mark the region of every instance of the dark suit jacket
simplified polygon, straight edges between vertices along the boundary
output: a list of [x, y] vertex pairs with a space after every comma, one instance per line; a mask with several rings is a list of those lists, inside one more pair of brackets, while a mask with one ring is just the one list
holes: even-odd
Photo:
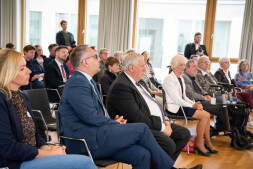
[[111, 85], [116, 78], [117, 77], [116, 74], [113, 73], [107, 70], [106, 70], [102, 76], [100, 81], [102, 90], [102, 93], [103, 95], [107, 95]]
[[[190, 43], [186, 45], [185, 49], [184, 54], [187, 59], [190, 59], [190, 56], [196, 54], [197, 53], [195, 49], [195, 44], [194, 43]], [[204, 55], [208, 56], [207, 52], [206, 51], [206, 47], [204, 45], [200, 45], [200, 46], [202, 49], [203, 51], [204, 49]]]
[[[18, 169], [20, 166], [21, 162], [31, 160], [35, 158], [38, 154], [38, 149], [35, 147], [33, 147], [23, 143], [23, 128], [21, 122], [14, 106], [12, 102], [12, 100], [7, 100], [5, 95], [1, 91], [0, 93], [0, 148], [0, 168], [3, 167], [8, 167], [11, 169]], [[41, 147], [42, 145], [46, 145], [46, 143], [40, 136], [38, 132], [38, 130], [36, 130], [36, 137], [37, 147]], [[23, 93], [22, 96], [27, 107], [34, 121], [35, 121], [35, 119], [32, 113], [31, 108], [29, 102], [27, 98]]]
[[[63, 85], [66, 83], [62, 81], [64, 80], [63, 79], [62, 76], [61, 71], [55, 60], [53, 60], [50, 64], [49, 63], [45, 69], [45, 78], [46, 88], [57, 89], [58, 89], [58, 86]], [[67, 79], [69, 76], [69, 72], [68, 67], [64, 62], [63, 65], [66, 75]]]
[[[66, 136], [77, 138], [82, 138], [86, 139], [89, 149], [92, 150], [98, 149], [100, 145], [104, 143], [106, 135], [106, 131], [109, 130], [113, 126], [119, 124], [119, 123], [104, 116], [103, 108], [101, 102], [99, 102], [98, 98], [92, 86], [88, 80], [83, 74], [76, 70], [74, 73], [65, 85], [63, 92], [60, 106], [59, 110], [61, 117], [62, 129], [60, 133]], [[68, 148], [68, 152], [73, 153], [79, 153], [86, 154], [86, 151], [83, 145], [75, 142], [72, 144], [73, 142], [66, 140], [65, 143]]]
[[142, 122], [147, 124], [150, 128], [151, 129], [158, 130], [160, 131], [162, 127], [161, 121], [160, 117], [151, 115], [149, 108], [144, 99], [135, 86], [126, 75], [123, 71], [116, 79], [112, 85], [109, 92], [107, 96], [107, 108], [109, 113], [111, 117], [115, 117], [117, 114], [124, 117], [127, 121], [131, 123], [138, 122]]
[[[65, 44], [65, 39], [63, 34], [62, 31], [59, 31], [56, 35], [56, 43], [59, 45], [67, 46]], [[69, 45], [73, 48], [76, 47], [73, 34], [69, 32], [68, 32], [70, 39], [70, 44], [72, 45]]]
[[100, 83], [101, 77], [103, 74], [105, 70], [105, 65], [103, 61], [101, 59], [100, 64], [100, 71], [96, 74], [93, 76], [93, 80], [97, 83]]
[[[215, 73], [214, 75], [215, 77], [218, 81], [219, 82], [225, 83], [229, 83], [229, 81], [225, 75], [225, 74], [222, 69], [219, 68]], [[229, 69], [228, 71], [228, 75], [231, 81], [231, 77]]]

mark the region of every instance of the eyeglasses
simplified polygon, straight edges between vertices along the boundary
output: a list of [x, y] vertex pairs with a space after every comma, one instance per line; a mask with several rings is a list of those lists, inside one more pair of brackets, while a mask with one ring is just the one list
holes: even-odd
[[97, 55], [93, 55], [95, 56], [91, 56], [84, 59], [89, 59], [93, 57], [93, 58], [98, 59], [98, 56]]
[[109, 55], [109, 53], [103, 53], [101, 54]]
[[203, 61], [205, 62], [200, 62], [202, 63], [209, 64], [211, 62], [207, 61]]

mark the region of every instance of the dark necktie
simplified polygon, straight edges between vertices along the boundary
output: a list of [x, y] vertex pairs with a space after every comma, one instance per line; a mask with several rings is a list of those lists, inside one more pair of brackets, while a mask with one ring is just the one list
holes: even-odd
[[93, 79], [90, 80], [90, 81], [93, 86], [93, 87], [95, 90], [97, 97], [103, 108], [104, 115], [109, 118], [109, 114], [107, 112], [104, 107], [101, 99], [100, 94]]
[[140, 87], [143, 91], [146, 96], [151, 100], [155, 102], [159, 108], [162, 114], [162, 120], [164, 124], [165, 121], [165, 117], [163, 109], [158, 101], [155, 99], [148, 93], [146, 91], [142, 85], [140, 83], [136, 82], [136, 85]]
[[188, 76], [191, 78], [194, 90], [195, 90], [195, 92], [202, 95], [201, 89], [200, 88], [197, 84], [195, 80], [195, 77], [192, 77]]

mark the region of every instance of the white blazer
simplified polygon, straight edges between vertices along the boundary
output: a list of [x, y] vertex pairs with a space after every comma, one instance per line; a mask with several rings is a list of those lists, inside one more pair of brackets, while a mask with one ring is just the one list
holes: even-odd
[[184, 80], [182, 77], [181, 79], [183, 87], [183, 98], [182, 96], [182, 92], [180, 83], [177, 77], [173, 71], [165, 77], [163, 84], [163, 89], [165, 90], [166, 96], [166, 102], [167, 110], [172, 113], [177, 113], [180, 107], [180, 106], [187, 107], [192, 107], [195, 103], [195, 102], [189, 99], [186, 95], [186, 89], [184, 81]]

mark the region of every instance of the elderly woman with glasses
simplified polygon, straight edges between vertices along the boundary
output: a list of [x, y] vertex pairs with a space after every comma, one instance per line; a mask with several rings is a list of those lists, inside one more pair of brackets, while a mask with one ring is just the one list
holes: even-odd
[[[215, 154], [219, 152], [213, 148], [210, 138], [210, 114], [203, 110], [202, 104], [199, 102], [195, 102], [189, 99], [186, 95], [186, 86], [184, 80], [180, 75], [184, 72], [187, 60], [183, 55], [177, 55], [172, 58], [171, 62], [171, 66], [172, 70], [169, 75], [166, 76], [163, 83], [163, 87], [165, 91], [166, 95], [166, 103], [167, 109], [169, 114], [175, 115], [184, 116], [183, 111], [184, 111], [187, 117], [192, 117], [198, 120], [198, 123], [196, 129], [197, 134], [196, 141], [196, 145], [195, 149], [200, 154], [204, 156], [210, 156], [212, 152]], [[205, 144], [203, 144], [203, 138], [205, 138]]]
[[[218, 82], [227, 83], [231, 84], [231, 80], [232, 81], [229, 69], [230, 65], [230, 59], [226, 57], [223, 57], [219, 59], [220, 68], [215, 72], [215, 76], [218, 81]], [[252, 112], [253, 108], [253, 99], [251, 93], [247, 92], [237, 92], [236, 95], [238, 99], [244, 102], [250, 103], [249, 104], [250, 109]], [[253, 123], [250, 118], [248, 119], [247, 128], [253, 128]]]
[[6, 49], [0, 50], [0, 141], [0, 168], [21, 169], [55, 169], [53, 168], [66, 169], [72, 168], [81, 169], [95, 169], [96, 167], [89, 157], [81, 155], [66, 155], [65, 146], [50, 146], [39, 136], [37, 125], [34, 117], [27, 97], [19, 90], [20, 86], [27, 85], [29, 82], [29, 74], [32, 72], [26, 66], [26, 62], [20, 53]]

